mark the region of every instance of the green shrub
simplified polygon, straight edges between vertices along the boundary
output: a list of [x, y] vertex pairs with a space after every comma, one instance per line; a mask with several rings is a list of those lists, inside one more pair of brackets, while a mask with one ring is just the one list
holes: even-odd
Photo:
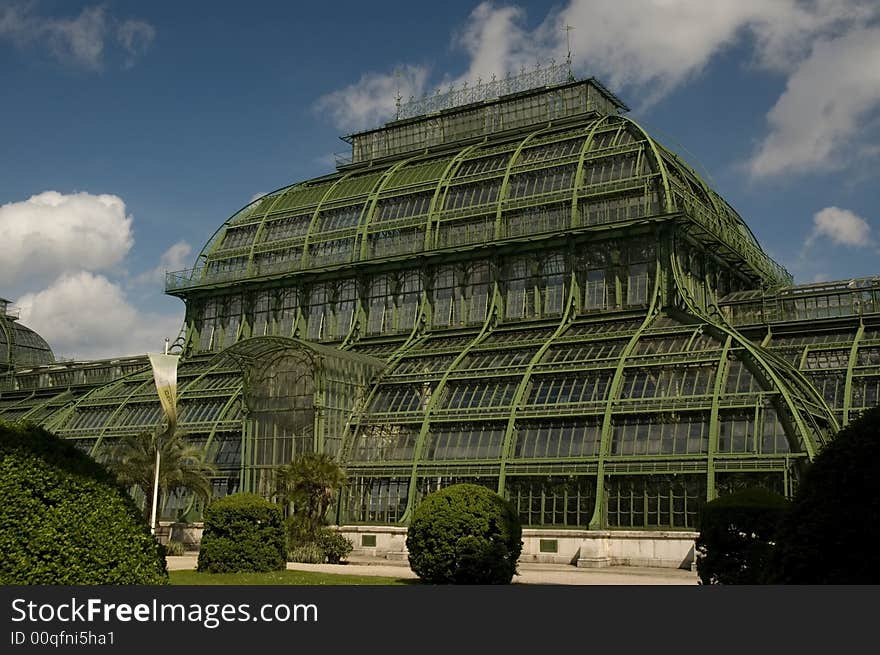
[[706, 504], [702, 509], [700, 534], [696, 541], [698, 575], [702, 584], [758, 584], [763, 582], [765, 569], [775, 546], [774, 535], [781, 521], [789, 511], [790, 503], [783, 496], [761, 488], [750, 488], [720, 497]]
[[47, 585], [144, 585], [167, 584], [168, 579], [161, 547], [151, 533], [148, 525], [126, 491], [106, 469], [71, 444], [38, 427], [0, 424], [0, 578], [0, 585], [36, 584]]
[[317, 564], [318, 563], [324, 563], [326, 558], [325, 552], [319, 544], [315, 542], [309, 542], [295, 546], [289, 551], [288, 560], [292, 562]]
[[877, 554], [877, 545], [880, 541], [880, 430], [880, 407], [867, 411], [843, 429], [818, 454], [806, 471], [794, 498], [791, 511], [782, 523], [778, 536], [778, 545], [769, 570], [769, 581], [782, 584], [880, 584], [880, 558]]
[[169, 540], [165, 545], [165, 552], [167, 556], [181, 556], [185, 554], [185, 546], [183, 542], [174, 540]]
[[309, 518], [300, 514], [295, 514], [288, 517], [285, 521], [285, 527], [288, 551], [288, 561], [308, 563], [321, 563], [326, 561], [337, 565], [350, 554], [353, 549], [353, 544], [346, 538], [329, 527], [320, 527], [315, 531], [313, 523]]
[[338, 491], [347, 484], [347, 477], [345, 472], [332, 456], [324, 453], [302, 453], [289, 463], [276, 469], [275, 474], [276, 495], [292, 503], [310, 536], [309, 540], [313, 541], [326, 521], [328, 511]]
[[324, 528], [318, 536], [317, 542], [327, 559], [328, 563], [334, 564], [338, 564], [348, 556], [353, 550], [353, 545], [351, 541], [343, 535], [329, 528]]
[[448, 487], [427, 496], [415, 511], [409, 527], [406, 541], [411, 569], [424, 581], [437, 584], [508, 584], [516, 572], [516, 563], [521, 552], [521, 526], [515, 510], [508, 502], [487, 488], [471, 484], [460, 484]]
[[198, 562], [198, 570], [214, 573], [229, 572], [261, 572], [285, 569], [285, 537], [280, 508], [257, 495], [241, 493], [227, 496], [209, 505], [206, 511]]

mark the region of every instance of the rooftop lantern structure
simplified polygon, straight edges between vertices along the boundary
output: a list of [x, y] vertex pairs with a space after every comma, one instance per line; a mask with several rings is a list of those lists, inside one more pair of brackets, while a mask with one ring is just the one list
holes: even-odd
[[[800, 286], [765, 253], [742, 218], [687, 163], [626, 116], [627, 106], [594, 78], [574, 81], [563, 64], [400, 104], [398, 116], [382, 127], [348, 136], [352, 155], [336, 172], [279, 189], [247, 205], [222, 224], [201, 250], [195, 268], [168, 274], [165, 291], [186, 302], [186, 323], [175, 346], [184, 355], [178, 372], [182, 428], [218, 465], [217, 494], [241, 489], [270, 494], [272, 470], [300, 452], [325, 451], [343, 460], [351, 482], [339, 504], [338, 522], [351, 524], [404, 525], [421, 497], [433, 490], [462, 480], [484, 485], [512, 499], [526, 526], [593, 529], [640, 528], [694, 529], [704, 502], [738, 487], [760, 485], [791, 494], [802, 466], [855, 413], [878, 402], [880, 371], [880, 280]], [[146, 369], [80, 390], [64, 407], [47, 413], [43, 423], [94, 452], [111, 439], [156, 423], [160, 412]], [[18, 374], [13, 390], [0, 397], [0, 414], [30, 406], [26, 395], [51, 384], [50, 372]]]

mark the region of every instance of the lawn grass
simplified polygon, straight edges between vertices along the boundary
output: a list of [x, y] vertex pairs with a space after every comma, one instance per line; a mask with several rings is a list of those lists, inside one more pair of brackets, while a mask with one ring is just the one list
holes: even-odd
[[328, 573], [293, 570], [289, 570], [261, 573], [202, 573], [192, 570], [175, 570], [169, 572], [170, 585], [287, 585], [310, 586], [337, 585], [395, 585], [412, 584], [415, 580], [386, 577]]

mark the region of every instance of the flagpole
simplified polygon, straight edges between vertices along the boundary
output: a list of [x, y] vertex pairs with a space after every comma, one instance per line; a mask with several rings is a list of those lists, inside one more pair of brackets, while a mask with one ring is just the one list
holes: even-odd
[[159, 435], [156, 436], [156, 450], [155, 465], [154, 480], [152, 498], [152, 504], [150, 525], [152, 534], [155, 535], [157, 531], [157, 510], [158, 492], [159, 476], [160, 460]]
[[[160, 460], [160, 435], [157, 434], [155, 447], [156, 451], [153, 488], [152, 492], [151, 520], [150, 521], [151, 532], [154, 536], [158, 530], [157, 519], [158, 489], [159, 482]], [[168, 356], [169, 343], [169, 339], [165, 337], [164, 354]], [[169, 423], [169, 431], [172, 426]]]

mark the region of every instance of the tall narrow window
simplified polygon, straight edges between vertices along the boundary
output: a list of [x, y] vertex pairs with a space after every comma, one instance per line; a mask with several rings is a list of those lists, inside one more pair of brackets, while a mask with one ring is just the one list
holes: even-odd
[[629, 271], [627, 289], [627, 305], [641, 305], [647, 303], [648, 291], [648, 263], [630, 264]]
[[441, 266], [435, 272], [433, 296], [433, 325], [438, 326], [448, 326], [453, 324], [455, 320], [455, 304], [457, 280], [456, 269], [451, 266]]
[[585, 309], [601, 309], [606, 307], [606, 292], [605, 269], [595, 269], [587, 272], [585, 288]]

